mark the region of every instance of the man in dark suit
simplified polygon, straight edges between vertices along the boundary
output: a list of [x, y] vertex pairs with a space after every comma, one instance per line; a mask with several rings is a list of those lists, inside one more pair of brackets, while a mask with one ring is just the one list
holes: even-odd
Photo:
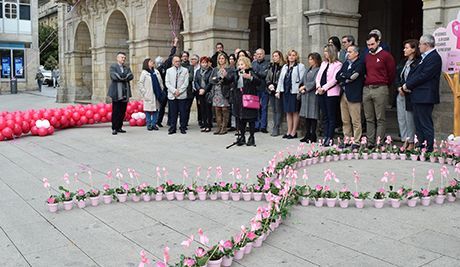
[[117, 63], [111, 65], [110, 70], [110, 77], [112, 81], [109, 88], [108, 95], [112, 100], [112, 134], [117, 136], [117, 133], [125, 133], [126, 131], [122, 129], [123, 121], [129, 99], [131, 96], [130, 82], [133, 78], [133, 75], [129, 67], [124, 65], [126, 58], [126, 54], [123, 52], [117, 52]]
[[[344, 62], [341, 69], [336, 75], [336, 79], [344, 91], [340, 101], [341, 115], [343, 126], [343, 132], [345, 137], [351, 140], [353, 137], [352, 149], [355, 149], [359, 147], [358, 145], [362, 135], [361, 112], [361, 107], [362, 101], [365, 71], [365, 67], [362, 61], [359, 60], [359, 48], [354, 45], [349, 45], [346, 52], [348, 60]], [[346, 143], [340, 146], [345, 147]]]
[[411, 99], [413, 106], [415, 129], [419, 140], [419, 144], [423, 144], [426, 140], [426, 148], [428, 152], [433, 151], [434, 135], [434, 130], [432, 116], [434, 105], [440, 102], [439, 86], [442, 63], [442, 60], [435, 48], [435, 40], [432, 35], [426, 34], [420, 38], [419, 48], [422, 55], [422, 59], [418, 65], [411, 69], [406, 83], [401, 88], [406, 92], [411, 93]]

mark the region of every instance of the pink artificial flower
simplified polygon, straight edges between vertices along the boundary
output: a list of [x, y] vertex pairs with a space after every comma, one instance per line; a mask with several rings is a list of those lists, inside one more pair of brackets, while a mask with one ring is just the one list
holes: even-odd
[[392, 143], [392, 139], [390, 135], [388, 135], [385, 142], [386, 142], [386, 144], [390, 145]]
[[141, 262], [139, 263], [139, 267], [143, 267], [147, 265], [150, 265], [150, 260], [147, 258], [144, 250], [143, 249], [140, 253], [141, 257]]
[[455, 180], [451, 180], [449, 184], [451, 185], [449, 186], [453, 186], [453, 187], [457, 185], [457, 181]]
[[238, 186], [236, 185], [238, 184], [234, 183], [232, 185], [232, 189], [235, 190], [236, 190]]
[[173, 183], [171, 180], [167, 180], [166, 183], [169, 187], [170, 186], [174, 184]]
[[160, 185], [161, 186], [159, 186], [156, 188], [158, 192], [163, 192], [164, 191], [164, 187]]
[[163, 263], [165, 262], [159, 261], [161, 262], [156, 262], [156, 267], [168, 267], [167, 264]]
[[194, 259], [190, 258], [186, 258], [184, 261], [184, 265], [188, 267], [191, 267], [195, 265], [196, 263]]
[[194, 239], [194, 237], [192, 234], [188, 239], [183, 241], [181, 244], [184, 248], [186, 248], [190, 247], [190, 246]]
[[264, 191], [268, 191], [270, 188], [270, 184], [269, 183], [265, 183], [262, 189]]
[[385, 193], [385, 189], [383, 187], [379, 189], [378, 192], [381, 193]]
[[196, 249], [195, 252], [196, 257], [200, 258], [206, 255], [206, 251], [201, 247], [200, 247]]
[[71, 194], [70, 192], [64, 192], [64, 195], [66, 199], [70, 198]]
[[203, 186], [199, 186], [196, 188], [196, 192], [205, 192], [204, 187]]
[[356, 198], [360, 197], [359, 196], [359, 193], [357, 192], [353, 192], [353, 196]]
[[424, 197], [427, 197], [429, 195], [429, 191], [427, 189], [423, 189], [421, 192]]
[[53, 197], [51, 197], [47, 199], [47, 203], [52, 204], [54, 204], [56, 201], [57, 200]]
[[243, 192], [247, 192], [248, 190], [247, 186], [245, 184], [242, 188], [242, 189]]
[[124, 190], [129, 190], [129, 185], [126, 183], [125, 182], [122, 186]]
[[142, 189], [148, 187], [148, 184], [145, 182], [144, 182], [140, 184], [140, 186]]
[[324, 185], [324, 190], [327, 191], [331, 190], [330, 189], [330, 188], [327, 184], [325, 187]]
[[92, 189], [92, 191], [91, 189], [92, 193], [96, 195], [100, 193], [99, 192], [97, 189]]
[[349, 190], [346, 186], [344, 187], [339, 191], [344, 192], [348, 192]]
[[322, 190], [324, 188], [320, 185], [316, 185], [315, 189], [318, 191]]
[[231, 240], [226, 240], [223, 244], [224, 249], [231, 249], [233, 246], [233, 242], [232, 244]]
[[225, 187], [226, 185], [226, 183], [222, 181], [218, 184], [222, 187]]
[[80, 189], [77, 191], [77, 195], [82, 196], [86, 195], [85, 194], [85, 191], [82, 189]]
[[273, 182], [274, 186], [279, 189], [282, 187], [281, 184], [281, 183], [279, 179], [275, 179]]
[[207, 236], [205, 235], [204, 234], [202, 229], [200, 228], [199, 227], [198, 232], [200, 240], [200, 244], [201, 243], [205, 245], [209, 243], [209, 240]]
[[106, 191], [110, 189], [110, 185], [108, 184], [104, 184], [103, 187], [104, 190]]
[[258, 221], [253, 220], [252, 222], [251, 220], [251, 231], [255, 231], [260, 229], [261, 227], [261, 223]]
[[439, 188], [438, 191], [438, 195], [444, 195], [445, 193], [444, 188]]
[[403, 193], [403, 188], [401, 188], [396, 192], [400, 195], [404, 194]]
[[259, 185], [255, 185], [254, 188], [256, 191], [260, 191], [260, 189], [261, 189]]
[[169, 253], [169, 249], [170, 251], [169, 247], [166, 246], [164, 249], [163, 255], [164, 257], [164, 263], [166, 264], [168, 263], [170, 258]]
[[414, 191], [412, 190], [408, 192], [407, 197], [413, 197], [414, 195]]
[[43, 180], [43, 185], [45, 188], [49, 188], [50, 186], [50, 185], [47, 178], [43, 178], [42, 182]]
[[251, 233], [250, 231], [247, 235], [247, 238], [252, 241], [258, 236], [255, 234], [255, 233], [251, 231]]

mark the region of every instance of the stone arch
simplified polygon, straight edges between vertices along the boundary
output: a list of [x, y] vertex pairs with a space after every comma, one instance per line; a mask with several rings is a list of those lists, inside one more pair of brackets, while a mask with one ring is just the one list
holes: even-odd
[[171, 42], [174, 37], [173, 31], [179, 39], [178, 47], [182, 50], [184, 49], [183, 43], [183, 39], [179, 34], [184, 31], [183, 5], [182, 1], [174, 0], [158, 0], [153, 5], [151, 9], [148, 24], [149, 55], [153, 56], [160, 55], [164, 57], [170, 54], [169, 53], [171, 48]]
[[111, 49], [118, 49], [117, 51], [121, 49], [125, 49], [127, 54], [129, 52], [128, 50], [129, 46], [128, 42], [130, 39], [130, 35], [129, 26], [127, 18], [121, 10], [117, 9], [111, 13], [106, 22], [105, 39], [105, 47], [110, 50]]
[[93, 92], [92, 63], [92, 40], [90, 32], [88, 25], [85, 21], [81, 21], [78, 25], [75, 32], [74, 41], [74, 61], [73, 59], [75, 74], [74, 80], [75, 86], [75, 101], [90, 101], [92, 97]]

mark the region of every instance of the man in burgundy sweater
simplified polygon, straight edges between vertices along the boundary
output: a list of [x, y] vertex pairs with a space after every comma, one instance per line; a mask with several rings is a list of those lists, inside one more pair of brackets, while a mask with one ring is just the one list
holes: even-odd
[[396, 68], [393, 56], [388, 52], [384, 50], [379, 46], [380, 42], [378, 34], [369, 34], [367, 38], [367, 46], [370, 52], [365, 57], [366, 76], [365, 81], [365, 85], [363, 91], [363, 105], [367, 128], [367, 138], [369, 147], [373, 147], [380, 144], [376, 144], [376, 140], [379, 136], [384, 141], [385, 131], [385, 109], [388, 102], [389, 91], [388, 86], [394, 82]]

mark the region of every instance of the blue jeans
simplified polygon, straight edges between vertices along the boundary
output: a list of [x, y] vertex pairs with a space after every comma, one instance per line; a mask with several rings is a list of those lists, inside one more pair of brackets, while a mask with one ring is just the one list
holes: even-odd
[[261, 106], [259, 110], [258, 118], [255, 124], [255, 128], [258, 129], [265, 129], [267, 128], [267, 124], [268, 104], [268, 93], [264, 90], [258, 92], [259, 99]]
[[146, 115], [146, 125], [147, 127], [151, 126], [152, 127], [156, 125], [158, 118], [159, 111], [144, 111]]

